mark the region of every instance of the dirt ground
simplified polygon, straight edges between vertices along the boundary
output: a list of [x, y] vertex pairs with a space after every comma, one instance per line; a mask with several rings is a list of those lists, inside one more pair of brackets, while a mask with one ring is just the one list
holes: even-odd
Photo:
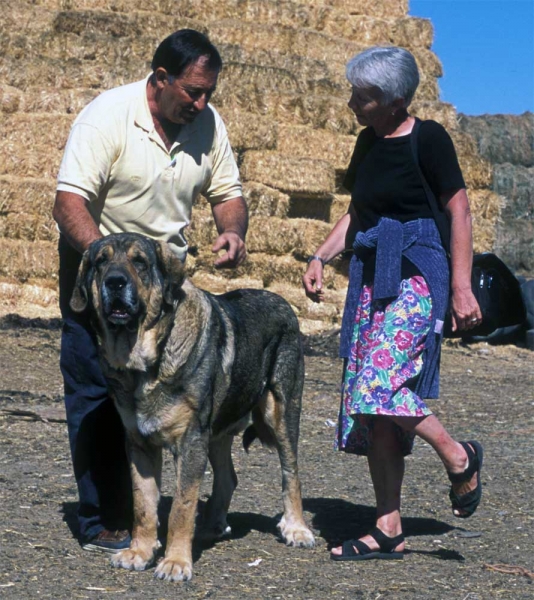
[[[70, 462], [59, 369], [60, 322], [56, 320], [28, 320], [6, 316], [0, 320], [0, 598], [12, 599], [41, 598], [137, 599], [206, 598], [229, 599], [456, 599], [460, 600], [517, 599], [534, 598], [534, 503], [532, 490], [534, 431], [534, 353], [521, 348], [449, 343], [443, 351], [442, 400], [431, 402], [434, 410], [458, 440], [478, 439], [485, 446], [484, 499], [476, 515], [467, 521], [453, 518], [448, 501], [448, 480], [437, 458], [428, 445], [417, 441], [413, 456], [408, 458], [403, 495], [403, 512], [408, 551], [403, 562], [333, 563], [327, 549], [339, 540], [365, 533], [372, 524], [374, 498], [365, 460], [332, 451], [333, 422], [336, 418], [341, 364], [336, 357], [337, 335], [333, 333], [306, 338], [306, 383], [301, 421], [300, 464], [306, 518], [316, 534], [317, 546], [311, 550], [288, 548], [278, 540], [275, 526], [281, 509], [279, 464], [276, 455], [255, 444], [247, 456], [237, 442], [233, 452], [240, 482], [230, 510], [231, 538], [208, 547], [195, 545], [194, 580], [182, 585], [153, 580], [153, 571], [131, 572], [111, 568], [107, 556], [82, 551], [75, 536], [76, 489]], [[168, 514], [172, 485], [171, 462], [166, 457], [161, 518]], [[201, 497], [204, 504], [212, 481], [207, 471]]]

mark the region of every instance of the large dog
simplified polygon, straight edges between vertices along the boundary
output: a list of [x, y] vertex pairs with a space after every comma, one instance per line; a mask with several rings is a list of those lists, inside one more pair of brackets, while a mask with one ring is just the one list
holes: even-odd
[[83, 257], [70, 305], [75, 312], [90, 311], [98, 339], [104, 371], [110, 391], [126, 429], [133, 482], [134, 522], [131, 547], [112, 557], [112, 565], [141, 571], [153, 564], [158, 547], [157, 521], [163, 446], [170, 449], [175, 458], [176, 486], [169, 522], [165, 557], [156, 566], [155, 577], [172, 581], [189, 580], [192, 576], [192, 543], [200, 484], [209, 458], [214, 474], [213, 491], [206, 507], [204, 527], [215, 537], [229, 532], [226, 516], [237, 481], [231, 458], [232, 437], [245, 429], [243, 438], [246, 448], [256, 437], [277, 449], [281, 461], [284, 514], [278, 526], [287, 545], [313, 547], [314, 537], [304, 522], [297, 464], [297, 448], [304, 369], [298, 322], [290, 306], [280, 296], [261, 290], [240, 290], [217, 296], [198, 289], [185, 277], [182, 263], [167, 245], [134, 233], [112, 234], [93, 243]]

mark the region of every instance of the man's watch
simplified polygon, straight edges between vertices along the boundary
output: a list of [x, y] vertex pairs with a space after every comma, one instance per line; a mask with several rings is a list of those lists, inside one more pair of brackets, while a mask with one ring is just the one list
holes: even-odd
[[317, 260], [321, 262], [323, 268], [325, 267], [326, 261], [322, 258], [316, 255], [313, 255], [309, 257], [307, 261], [308, 264], [315, 260]]

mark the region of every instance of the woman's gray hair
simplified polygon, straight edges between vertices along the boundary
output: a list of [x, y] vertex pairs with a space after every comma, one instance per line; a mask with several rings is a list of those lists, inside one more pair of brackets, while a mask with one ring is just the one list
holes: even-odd
[[348, 80], [356, 89], [363, 90], [378, 88], [380, 94], [378, 100], [381, 105], [391, 105], [395, 99], [404, 98], [406, 108], [410, 103], [419, 84], [419, 72], [414, 56], [406, 50], [398, 47], [381, 47], [377, 46], [369, 48], [353, 57], [346, 65], [346, 76]]

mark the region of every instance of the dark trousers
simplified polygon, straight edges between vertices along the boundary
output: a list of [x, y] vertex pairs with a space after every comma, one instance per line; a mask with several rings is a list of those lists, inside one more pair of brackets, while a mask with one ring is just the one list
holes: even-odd
[[132, 485], [126, 453], [124, 428], [112, 400], [108, 396], [107, 387], [100, 365], [97, 349], [96, 338], [86, 315], [78, 315], [70, 309], [69, 303], [75, 283], [81, 256], [61, 236], [59, 244], [60, 270], [59, 274], [60, 306], [64, 322], [62, 336], [60, 365], [64, 381], [65, 403], [71, 453], [79, 497], [78, 521], [81, 539], [89, 539], [104, 529], [130, 529], [132, 516]]

